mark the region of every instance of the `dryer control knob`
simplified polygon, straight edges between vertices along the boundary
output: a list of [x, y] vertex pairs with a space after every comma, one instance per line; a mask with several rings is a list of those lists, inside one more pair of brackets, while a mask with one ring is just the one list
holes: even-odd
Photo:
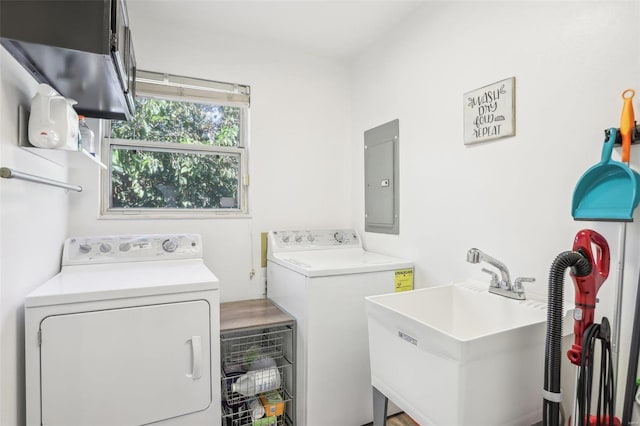
[[119, 246], [119, 250], [122, 252], [126, 252], [130, 250], [131, 248], [131, 244], [127, 242], [125, 243], [121, 243]]
[[91, 246], [90, 244], [80, 244], [79, 247], [79, 252], [85, 254], [90, 252], [92, 247]]
[[285, 235], [282, 237], [282, 241], [285, 243], [288, 243], [290, 239], [289, 235]]
[[314, 237], [312, 234], [308, 234], [307, 236], [307, 240], [310, 242], [313, 242], [315, 238]]
[[109, 253], [111, 250], [111, 245], [107, 243], [101, 243], [99, 247], [100, 252], [103, 253]]
[[163, 250], [170, 253], [174, 252], [178, 247], [178, 243], [176, 240], [172, 239], [168, 239], [163, 241], [162, 246]]
[[302, 241], [302, 237], [301, 235], [297, 235], [295, 238], [295, 241], [299, 243]]

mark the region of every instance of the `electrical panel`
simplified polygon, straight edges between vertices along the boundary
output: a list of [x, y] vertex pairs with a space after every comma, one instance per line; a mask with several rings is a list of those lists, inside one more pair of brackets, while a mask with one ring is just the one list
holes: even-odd
[[365, 231], [392, 234], [399, 234], [399, 167], [398, 163], [399, 145], [399, 120], [397, 119], [368, 130], [364, 132], [365, 182]]

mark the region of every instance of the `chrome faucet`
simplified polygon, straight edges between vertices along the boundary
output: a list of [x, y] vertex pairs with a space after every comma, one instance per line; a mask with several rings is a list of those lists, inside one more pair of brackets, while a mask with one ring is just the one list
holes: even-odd
[[512, 285], [508, 269], [505, 264], [476, 248], [471, 248], [467, 253], [467, 262], [476, 264], [483, 261], [498, 269], [500, 273], [500, 278], [497, 273], [482, 267], [482, 271], [491, 275], [491, 280], [488, 292], [519, 300], [525, 300], [526, 297], [522, 283], [527, 282], [534, 282], [535, 278], [517, 277]]

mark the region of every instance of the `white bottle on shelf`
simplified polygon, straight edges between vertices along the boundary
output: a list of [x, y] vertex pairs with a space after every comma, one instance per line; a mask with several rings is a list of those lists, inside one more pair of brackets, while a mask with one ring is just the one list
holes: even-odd
[[95, 136], [93, 131], [89, 128], [83, 115], [78, 115], [79, 123], [80, 149], [81, 148], [90, 154], [95, 156]]
[[249, 371], [234, 382], [231, 387], [232, 391], [244, 396], [253, 396], [257, 394], [280, 388], [280, 374], [278, 368], [272, 366], [271, 368]]

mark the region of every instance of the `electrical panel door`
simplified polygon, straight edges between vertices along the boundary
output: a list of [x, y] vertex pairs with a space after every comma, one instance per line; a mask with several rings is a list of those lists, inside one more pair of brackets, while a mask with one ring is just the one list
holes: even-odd
[[365, 231], [394, 234], [399, 234], [399, 188], [398, 184], [399, 120], [395, 120], [364, 132], [365, 143]]

